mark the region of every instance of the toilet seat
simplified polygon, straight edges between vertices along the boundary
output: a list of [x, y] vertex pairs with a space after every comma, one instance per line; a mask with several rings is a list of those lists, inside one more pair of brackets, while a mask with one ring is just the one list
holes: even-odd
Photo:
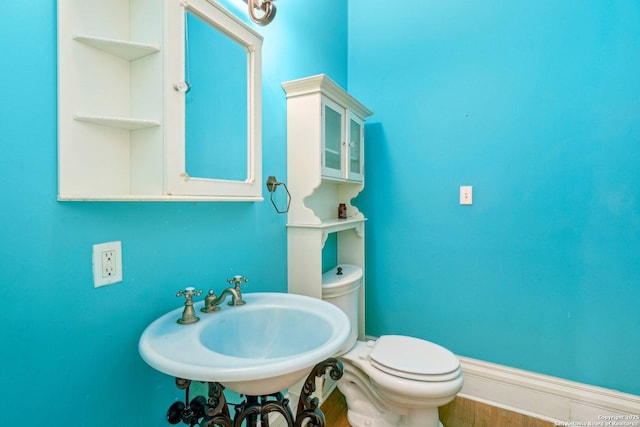
[[453, 353], [443, 347], [428, 341], [412, 337], [395, 335], [386, 335], [373, 342], [368, 343], [367, 347], [371, 349], [368, 357], [372, 366], [381, 371], [399, 378], [425, 382], [439, 382], [452, 380], [460, 376], [460, 363]]

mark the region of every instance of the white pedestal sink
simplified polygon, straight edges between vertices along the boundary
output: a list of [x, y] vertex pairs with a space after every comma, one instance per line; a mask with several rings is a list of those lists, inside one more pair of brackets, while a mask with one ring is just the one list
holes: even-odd
[[[220, 305], [221, 310], [213, 313], [197, 313], [201, 321], [188, 325], [180, 325], [175, 322], [182, 315], [182, 306], [162, 316], [149, 325], [142, 334], [139, 343], [139, 354], [150, 366], [166, 374], [179, 378], [209, 382], [217, 382], [238, 393], [253, 396], [265, 395], [278, 392], [293, 385], [308, 374], [315, 365], [336, 353], [347, 340], [350, 330], [350, 321], [339, 308], [322, 300], [299, 295], [282, 293], [244, 293], [243, 298], [247, 303], [242, 306]], [[198, 310], [204, 304], [200, 301], [193, 306]]]

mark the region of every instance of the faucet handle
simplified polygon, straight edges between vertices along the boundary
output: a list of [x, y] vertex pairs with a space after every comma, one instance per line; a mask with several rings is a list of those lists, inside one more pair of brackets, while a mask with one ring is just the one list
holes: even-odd
[[200, 319], [196, 315], [193, 306], [193, 296], [201, 296], [202, 290], [196, 291], [194, 287], [187, 287], [183, 290], [178, 291], [175, 297], [180, 297], [184, 296], [186, 300], [185, 301], [183, 312], [181, 318], [177, 320], [177, 323], [182, 324], [191, 324], [196, 322]]
[[202, 290], [198, 290], [196, 291], [194, 287], [187, 287], [183, 290], [180, 290], [180, 291], [176, 293], [176, 297], [179, 297], [183, 296], [188, 299], [192, 298], [194, 296], [199, 296], [202, 294]]
[[244, 283], [248, 282], [248, 279], [240, 275], [237, 275], [232, 278], [227, 279], [228, 284], [233, 284], [236, 289], [240, 289], [240, 285]]

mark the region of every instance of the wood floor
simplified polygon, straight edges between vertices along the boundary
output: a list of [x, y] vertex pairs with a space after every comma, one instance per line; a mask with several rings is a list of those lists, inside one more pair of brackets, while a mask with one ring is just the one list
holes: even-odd
[[553, 427], [554, 423], [526, 416], [521, 414], [462, 398], [456, 397], [453, 401], [439, 409], [440, 415], [440, 419], [445, 427]]
[[[553, 427], [554, 423], [537, 419], [520, 414], [459, 397], [452, 402], [440, 408], [440, 419], [445, 427]], [[322, 405], [321, 408], [324, 413], [327, 427], [350, 427], [347, 418], [347, 406], [343, 395], [336, 389]]]
[[325, 416], [325, 423], [326, 427], [351, 427], [347, 420], [347, 407], [345, 399], [341, 392], [336, 388], [326, 400], [321, 404], [321, 409]]

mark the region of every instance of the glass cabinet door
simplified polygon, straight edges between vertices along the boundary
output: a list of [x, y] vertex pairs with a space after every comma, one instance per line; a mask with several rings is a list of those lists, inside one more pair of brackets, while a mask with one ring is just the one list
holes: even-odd
[[348, 114], [348, 132], [349, 136], [348, 145], [348, 174], [347, 178], [350, 180], [362, 181], [364, 174], [364, 162], [363, 137], [364, 129], [363, 127], [364, 121], [350, 112]]
[[344, 110], [336, 104], [327, 99], [323, 99], [322, 104], [322, 114], [323, 118], [322, 123], [322, 175], [335, 178], [344, 178], [343, 167], [343, 147], [344, 135], [343, 137]]

